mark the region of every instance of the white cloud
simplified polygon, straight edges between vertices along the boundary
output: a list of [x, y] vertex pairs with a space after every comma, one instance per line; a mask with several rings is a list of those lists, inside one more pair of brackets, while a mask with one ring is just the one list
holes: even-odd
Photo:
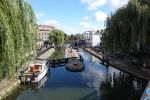
[[86, 16], [82, 18], [84, 19], [82, 20], [84, 21], [80, 22], [80, 26], [82, 26], [84, 28], [88, 28], [91, 24], [88, 22], [89, 18], [90, 17]]
[[101, 28], [97, 25], [94, 25], [88, 22], [84, 21], [83, 21], [81, 22], [80, 23], [80, 27], [81, 25], [80, 29], [82, 29], [82, 31], [95, 30], [97, 30]]
[[105, 21], [107, 17], [106, 13], [99, 10], [99, 12], [98, 10], [95, 14], [95, 19], [97, 22], [101, 22]]
[[87, 16], [86, 16], [82, 19], [85, 21], [86, 21], [90, 18]]
[[91, 25], [88, 27], [84, 29], [87, 30], [94, 30], [95, 31], [101, 29], [101, 27], [97, 25]]
[[87, 5], [89, 10], [92, 10], [97, 9], [97, 8], [102, 6], [106, 4], [107, 0], [81, 0], [82, 3]]
[[130, 0], [111, 0], [109, 1], [111, 6], [113, 9], [117, 9], [126, 5], [129, 1]]
[[63, 31], [67, 34], [69, 35], [72, 34], [76, 34], [77, 32], [77, 30], [73, 27], [69, 27], [64, 25], [60, 23], [56, 20], [48, 20], [46, 21], [42, 24], [49, 25], [53, 25], [54, 27]]
[[96, 30], [101, 29], [101, 27], [97, 25], [92, 25], [92, 24], [88, 22], [88, 18], [86, 17], [84, 17], [82, 23], [81, 21], [79, 26], [74, 26], [70, 25], [72, 26], [67, 26], [63, 24], [56, 20], [50, 20], [46, 21], [43, 23], [40, 24], [52, 25], [56, 27], [54, 28], [60, 29], [65, 32], [65, 33], [69, 35], [79, 33], [81, 33], [88, 30]]
[[71, 34], [76, 34], [77, 32], [74, 28], [66, 26], [62, 26], [58, 28], [62, 29], [66, 34], [70, 35]]
[[80, 26], [84, 27], [85, 28], [90, 26], [91, 24], [88, 22], [82, 21], [84, 22], [80, 22]]
[[48, 25], [52, 25], [56, 27], [59, 27], [60, 25], [58, 21], [56, 20], [47, 20], [49, 21], [45, 21], [44, 24]]
[[82, 3], [88, 6], [86, 7], [90, 10], [94, 10], [100, 7], [106, 5], [104, 4], [109, 4], [109, 8], [110, 6], [112, 10], [115, 10], [121, 7], [126, 5], [129, 1], [130, 0], [80, 0], [81, 2]]
[[35, 13], [35, 15], [37, 18], [42, 17], [45, 15], [42, 13]]

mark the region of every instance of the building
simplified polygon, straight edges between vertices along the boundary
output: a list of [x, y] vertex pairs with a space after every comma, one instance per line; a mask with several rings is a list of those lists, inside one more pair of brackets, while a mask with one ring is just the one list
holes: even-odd
[[51, 31], [56, 27], [49, 25], [39, 25], [38, 28], [38, 39], [40, 40], [47, 41], [49, 36], [50, 35], [48, 35], [50, 31]]
[[100, 39], [101, 35], [99, 30], [98, 30], [94, 32], [91, 36], [92, 47], [99, 46], [100, 46], [101, 40]]
[[92, 31], [85, 31], [82, 35], [86, 42], [86, 47], [91, 47], [91, 39]]
[[98, 29], [97, 31], [87, 31], [83, 33], [83, 36], [86, 41], [86, 45], [89, 47], [101, 46], [100, 45], [100, 41], [101, 43], [100, 36], [101, 38], [101, 33]]
[[92, 31], [85, 31], [83, 34], [84, 39], [88, 40], [92, 39], [91, 38]]
[[38, 36], [36, 49], [38, 49], [42, 47], [47, 45], [47, 41], [49, 40], [49, 35], [48, 35], [50, 31], [52, 31], [55, 27], [54, 26], [46, 25], [38, 25]]

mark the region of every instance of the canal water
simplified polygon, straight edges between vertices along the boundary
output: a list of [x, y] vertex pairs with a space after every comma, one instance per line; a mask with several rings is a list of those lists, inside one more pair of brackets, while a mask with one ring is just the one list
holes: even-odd
[[71, 72], [66, 70], [65, 66], [58, 67], [54, 68], [50, 68], [48, 73], [39, 84], [21, 85], [9, 96], [4, 100], [140, 100], [140, 98], [145, 88], [147, 81], [140, 79], [122, 72], [112, 67], [106, 67], [100, 64], [98, 59], [97, 59], [86, 52], [83, 53], [84, 62], [85, 70], [81, 72]]

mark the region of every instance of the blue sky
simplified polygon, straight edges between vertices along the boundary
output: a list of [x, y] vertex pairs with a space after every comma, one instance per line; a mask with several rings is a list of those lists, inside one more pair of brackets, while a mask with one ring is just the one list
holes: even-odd
[[68, 34], [72, 34], [81, 33], [88, 30], [95, 30], [99, 29], [99, 30], [104, 28], [104, 24], [106, 17], [111, 13], [109, 12], [113, 12], [118, 9], [118, 8], [123, 6], [126, 5], [129, 0], [26, 0], [31, 4], [36, 16], [37, 22], [39, 24], [45, 24], [52, 25], [59, 29], [63, 30], [64, 32]]

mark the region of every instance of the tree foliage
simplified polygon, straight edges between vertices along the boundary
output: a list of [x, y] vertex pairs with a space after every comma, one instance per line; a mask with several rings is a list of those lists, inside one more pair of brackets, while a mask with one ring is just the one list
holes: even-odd
[[76, 39], [80, 39], [78, 40], [83, 39], [84, 39], [83, 35], [81, 33], [78, 33], [75, 35]]
[[64, 34], [66, 34], [62, 31], [58, 29], [53, 29], [49, 34], [49, 38], [50, 44], [54, 44], [53, 43], [58, 47], [58, 46], [62, 46], [64, 43]]
[[0, 0], [0, 75], [1, 73], [0, 78], [2, 77], [6, 77], [10, 78], [13, 76], [15, 68], [15, 64], [17, 63], [20, 65], [24, 61], [26, 56], [35, 50], [34, 49], [35, 41], [34, 41], [36, 30], [36, 23], [34, 13], [31, 6], [24, 0]]
[[150, 23], [150, 2], [147, 0], [130, 0], [127, 6], [123, 7], [119, 9], [113, 14], [109, 15], [106, 22], [106, 27], [105, 31], [102, 35], [102, 43], [105, 48], [106, 51], [120, 51], [125, 53], [129, 53], [134, 51], [140, 49], [140, 51], [145, 52], [150, 46], [150, 27], [149, 29]]

